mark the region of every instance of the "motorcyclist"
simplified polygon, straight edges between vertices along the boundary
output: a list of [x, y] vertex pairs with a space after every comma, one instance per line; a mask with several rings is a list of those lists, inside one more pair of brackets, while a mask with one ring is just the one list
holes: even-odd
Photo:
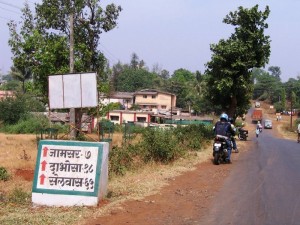
[[232, 130], [233, 128], [234, 133], [235, 134], [231, 136], [231, 140], [233, 149], [237, 154], [239, 152], [237, 148], [236, 141], [234, 137], [236, 133], [236, 127], [235, 127], [233, 118], [229, 118], [229, 122], [231, 125]]
[[262, 132], [262, 125], [259, 120], [257, 123], [257, 129], [260, 131], [258, 132]]
[[231, 136], [235, 135], [234, 134], [234, 131], [231, 126], [231, 125], [228, 121], [228, 116], [226, 113], [222, 113], [220, 117], [220, 121], [216, 122], [214, 129], [215, 135], [221, 135], [225, 137], [226, 139], [227, 148], [228, 152], [228, 156], [226, 160], [227, 163], [231, 163]]

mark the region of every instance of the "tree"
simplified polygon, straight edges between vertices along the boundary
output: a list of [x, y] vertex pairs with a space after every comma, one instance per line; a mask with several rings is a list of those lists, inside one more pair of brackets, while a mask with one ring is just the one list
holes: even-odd
[[131, 57], [130, 67], [133, 69], [138, 69], [139, 67], [139, 58], [136, 53], [133, 53]]
[[[75, 68], [74, 72], [82, 72], [95, 71], [101, 76], [105, 67], [106, 63], [105, 57], [98, 49], [101, 32], [107, 32], [116, 27], [119, 14], [122, 8], [114, 4], [110, 4], [106, 6], [105, 10], [100, 6], [97, 0], [72, 0], [68, 1], [54, 0], [43, 0], [41, 4], [36, 4], [36, 14], [34, 15], [28, 10], [22, 12], [25, 18], [22, 28], [26, 31], [18, 33], [16, 23], [12, 22], [9, 24], [11, 37], [10, 42], [14, 58], [18, 59], [20, 54], [24, 52], [28, 49], [29, 62], [26, 62], [26, 66], [32, 69], [34, 81], [37, 86], [45, 98], [48, 92], [47, 77], [52, 74], [65, 73], [69, 72], [69, 39], [70, 33], [69, 14], [74, 13], [74, 34], [75, 44], [74, 48], [75, 60]], [[25, 8], [29, 8], [25, 3]], [[22, 42], [19, 44], [20, 37]], [[18, 68], [15, 64], [15, 59], [13, 64]]]
[[[267, 100], [271, 101], [271, 103], [277, 102], [279, 98], [281, 90], [281, 84], [280, 80], [276, 77], [261, 69], [255, 69], [255, 75], [256, 83], [254, 84], [253, 97], [254, 99], [263, 100]], [[259, 73], [256, 71], [260, 71]]]
[[151, 73], [144, 69], [135, 69], [130, 67], [130, 68], [126, 67], [118, 76], [116, 81], [115, 82], [116, 85], [115, 88], [116, 91], [121, 91], [134, 92], [141, 89], [150, 88], [154, 88], [155, 86], [155, 80], [157, 79], [157, 75], [153, 73]]
[[11, 67], [11, 74], [13, 78], [22, 82], [22, 90], [23, 94], [24, 94], [26, 90], [25, 89], [25, 81], [30, 78], [31, 78], [31, 74], [32, 75], [30, 70], [26, 68], [25, 68], [23, 72], [19, 71], [17, 68], [13, 67]]
[[11, 69], [11, 74], [13, 78], [22, 82], [22, 90], [25, 94], [25, 81], [32, 77], [32, 72], [33, 58], [34, 48], [31, 42], [33, 40], [30, 38], [33, 34], [33, 29], [34, 25], [33, 16], [29, 7], [28, 3], [25, 2], [24, 8], [22, 9], [23, 17], [22, 15], [23, 21], [21, 25], [20, 35], [17, 31], [17, 26], [15, 22], [11, 21], [8, 23], [10, 34], [10, 38], [8, 42], [11, 47], [12, 52], [14, 56], [13, 59], [13, 65]]
[[209, 47], [213, 53], [210, 61], [206, 64], [207, 68], [206, 72], [208, 76], [207, 83], [208, 87], [207, 98], [209, 98], [214, 105], [220, 106], [221, 110], [227, 112], [231, 118], [243, 115], [249, 108], [253, 87], [253, 81], [251, 75], [251, 70], [255, 67], [259, 68], [265, 65], [268, 61], [270, 54], [270, 43], [269, 36], [264, 35], [264, 31], [269, 25], [265, 22], [269, 15], [270, 11], [268, 5], [263, 12], [258, 10], [258, 4], [250, 9], [239, 7], [237, 11], [231, 12], [224, 18], [223, 22], [235, 26], [235, 31], [227, 40], [221, 39], [217, 44], [213, 44]]
[[280, 80], [281, 71], [280, 67], [276, 66], [272, 66], [268, 68], [268, 71], [272, 73], [270, 74]]

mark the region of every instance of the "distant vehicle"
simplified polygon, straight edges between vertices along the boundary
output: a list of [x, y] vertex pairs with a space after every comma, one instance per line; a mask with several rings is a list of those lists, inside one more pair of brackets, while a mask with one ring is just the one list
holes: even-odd
[[260, 102], [255, 102], [255, 108], [260, 108]]
[[267, 119], [267, 120], [264, 121], [264, 128], [267, 129], [272, 129], [272, 121]]
[[262, 121], [263, 113], [262, 115], [262, 110], [260, 109], [254, 109], [254, 110], [251, 117], [252, 117], [252, 122], [254, 123], [256, 122], [257, 124], [258, 120], [260, 122]]

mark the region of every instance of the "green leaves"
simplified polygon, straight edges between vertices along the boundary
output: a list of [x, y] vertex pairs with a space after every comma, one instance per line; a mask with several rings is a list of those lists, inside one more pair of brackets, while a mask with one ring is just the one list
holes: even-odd
[[39, 90], [42, 94], [46, 103], [48, 92], [47, 77], [52, 74], [60, 74], [69, 72], [69, 45], [70, 26], [69, 22], [70, 12], [74, 13], [74, 36], [75, 44], [74, 48], [75, 62], [75, 72], [85, 72], [94, 71], [103, 76], [106, 62], [105, 56], [98, 50], [99, 41], [101, 32], [108, 32], [116, 26], [121, 7], [113, 4], [108, 5], [104, 11], [100, 6], [99, 1], [93, 0], [73, 0], [69, 1], [57, 0], [43, 0], [40, 4], [36, 4], [36, 14], [32, 13], [27, 3], [24, 7], [20, 32], [18, 32], [17, 25], [14, 21], [8, 24], [10, 31], [10, 35], [9, 44], [12, 48], [14, 67], [24, 75], [25, 69], [29, 70], [34, 76], [35, 88]]
[[234, 25], [235, 31], [227, 40], [221, 39], [218, 44], [213, 44], [210, 49], [213, 53], [211, 59], [207, 64], [207, 68], [206, 72], [208, 75], [207, 83], [210, 88], [208, 90], [207, 97], [216, 105], [220, 105], [222, 110], [227, 112], [232, 118], [242, 114], [248, 109], [249, 101], [251, 97], [251, 92], [253, 84], [251, 77], [251, 71], [253, 67], [262, 67], [267, 63], [270, 55], [270, 42], [269, 37], [264, 35], [264, 29], [268, 27], [265, 22], [270, 12], [268, 7], [263, 11], [258, 11], [258, 5], [257, 5], [249, 9], [239, 7], [237, 11], [231, 12], [224, 18], [223, 23]]

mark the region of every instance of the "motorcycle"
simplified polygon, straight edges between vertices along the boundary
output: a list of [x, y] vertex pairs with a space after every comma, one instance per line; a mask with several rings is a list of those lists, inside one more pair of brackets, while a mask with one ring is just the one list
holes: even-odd
[[215, 165], [219, 165], [222, 162], [226, 162], [226, 158], [228, 157], [227, 145], [226, 141], [228, 138], [228, 137], [220, 135], [216, 135], [215, 140], [214, 138], [213, 151], [213, 157], [214, 157], [213, 161]]
[[246, 141], [248, 136], [248, 130], [246, 130], [241, 127], [239, 127], [238, 130], [238, 136], [239, 140], [243, 140]]

